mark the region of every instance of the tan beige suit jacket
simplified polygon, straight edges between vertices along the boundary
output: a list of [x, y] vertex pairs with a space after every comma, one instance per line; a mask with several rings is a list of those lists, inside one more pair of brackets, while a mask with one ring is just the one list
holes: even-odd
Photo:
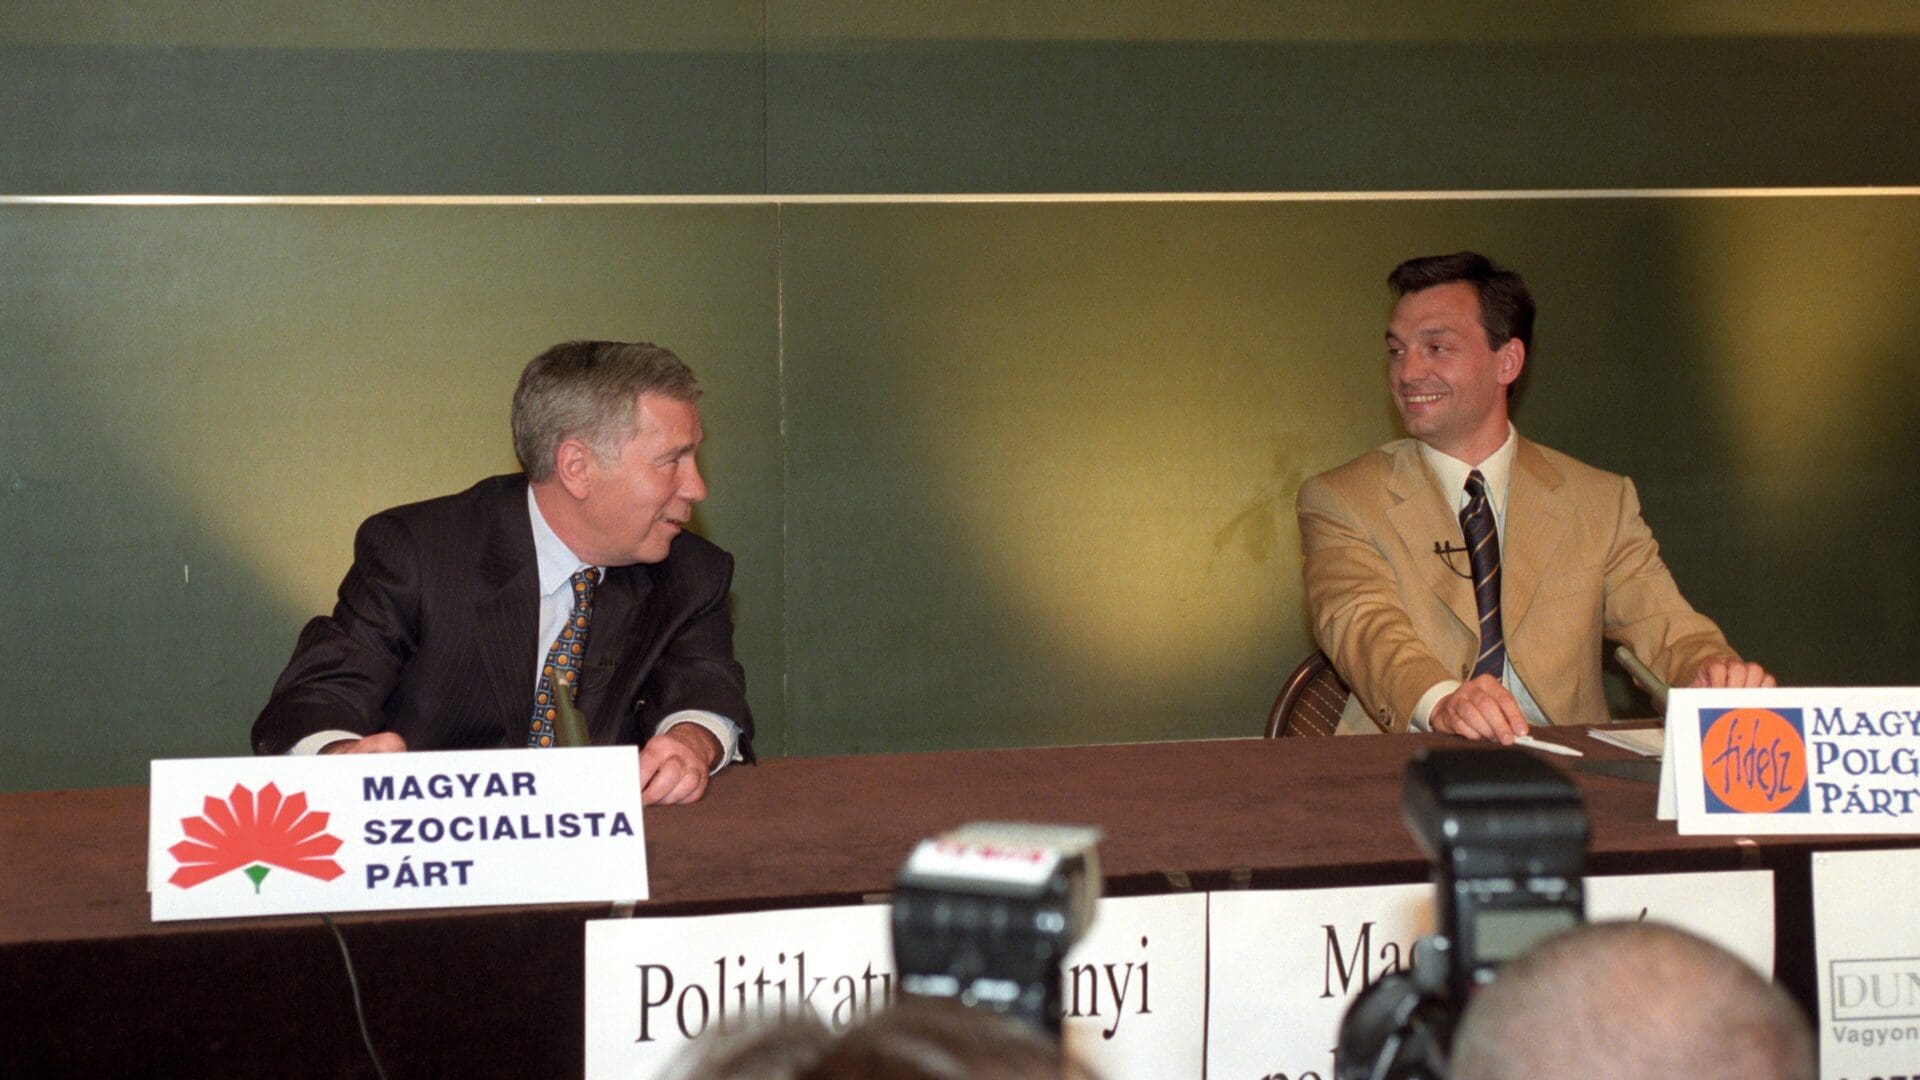
[[[1502, 545], [1502, 620], [1510, 662], [1551, 723], [1602, 724], [1609, 720], [1601, 680], [1602, 638], [1625, 643], [1659, 675], [1683, 686], [1705, 659], [1734, 654], [1715, 624], [1689, 607], [1658, 553], [1631, 482], [1521, 438], [1512, 467]], [[1389, 732], [1406, 731], [1419, 697], [1441, 680], [1465, 678], [1478, 651], [1478, 621], [1471, 583], [1434, 552], [1434, 542], [1461, 543], [1461, 526], [1412, 439], [1400, 439], [1303, 483], [1297, 495], [1306, 594], [1319, 643], [1371, 715]]]

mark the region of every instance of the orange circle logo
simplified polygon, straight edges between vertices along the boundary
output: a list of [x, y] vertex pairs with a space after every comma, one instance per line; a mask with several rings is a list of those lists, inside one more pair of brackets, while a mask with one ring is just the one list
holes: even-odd
[[1745, 813], [1774, 813], [1795, 808], [1806, 788], [1807, 774], [1805, 745], [1796, 710], [1784, 710], [1794, 714], [1793, 720], [1776, 710], [1749, 708], [1725, 710], [1713, 717], [1710, 710], [1703, 710], [1702, 719], [1711, 721], [1701, 740], [1701, 760], [1710, 811]]

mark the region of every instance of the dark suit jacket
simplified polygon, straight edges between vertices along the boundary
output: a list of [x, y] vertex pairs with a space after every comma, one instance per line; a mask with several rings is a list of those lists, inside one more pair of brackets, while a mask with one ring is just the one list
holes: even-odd
[[[461, 493], [386, 511], [366, 520], [356, 535], [354, 561], [341, 585], [335, 612], [309, 621], [252, 732], [256, 754], [283, 753], [304, 736], [327, 729], [400, 733], [411, 750], [523, 747], [529, 729], [538, 649], [538, 574], [523, 475], [492, 477]], [[663, 562], [608, 569], [598, 589], [576, 698], [594, 744], [643, 744], [665, 716], [688, 707], [719, 713], [741, 726], [741, 752], [751, 761], [751, 724], [741, 667], [733, 658], [727, 598], [733, 561], [727, 553], [695, 534], [681, 533]]]

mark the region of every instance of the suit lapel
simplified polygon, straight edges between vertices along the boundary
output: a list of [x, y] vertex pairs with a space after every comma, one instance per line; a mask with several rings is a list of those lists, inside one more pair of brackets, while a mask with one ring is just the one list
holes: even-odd
[[1517, 448], [1509, 483], [1508, 502], [1502, 548], [1502, 619], [1508, 640], [1524, 619], [1568, 530], [1571, 515], [1560, 490], [1562, 478], [1535, 445], [1523, 439]]
[[632, 704], [631, 696], [618, 685], [622, 674], [642, 670], [636, 653], [662, 636], [642, 623], [659, 615], [645, 601], [653, 586], [651, 571], [645, 564], [609, 569], [595, 595], [593, 616], [582, 672], [578, 704], [587, 721], [595, 745], [613, 742]]
[[503, 495], [492, 518], [480, 568], [481, 591], [473, 610], [475, 638], [498, 715], [502, 716], [507, 746], [524, 745], [531, 714], [538, 620], [538, 570], [523, 484], [508, 485], [510, 495]]
[[1433, 554], [1433, 544], [1438, 541], [1458, 547], [1462, 541], [1462, 532], [1458, 519], [1438, 489], [1438, 482], [1422, 461], [1415, 442], [1406, 439], [1393, 449], [1394, 465], [1387, 484], [1391, 500], [1387, 515], [1410, 553], [1410, 565], [1418, 567], [1427, 585], [1465, 627], [1477, 634], [1478, 620], [1471, 580], [1454, 572], [1452, 565], [1466, 566], [1463, 553], [1446, 560]]

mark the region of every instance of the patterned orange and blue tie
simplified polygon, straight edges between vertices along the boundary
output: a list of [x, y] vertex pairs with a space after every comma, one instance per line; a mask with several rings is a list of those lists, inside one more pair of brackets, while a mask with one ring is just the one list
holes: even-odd
[[1459, 516], [1469, 553], [1479, 621], [1480, 650], [1469, 677], [1491, 674], [1497, 681], [1504, 676], [1506, 657], [1500, 610], [1501, 591], [1500, 556], [1496, 525], [1486, 492], [1484, 478], [1478, 470], [1472, 470], [1465, 484], [1468, 501]]
[[543, 664], [538, 681], [527, 745], [531, 747], [551, 747], [555, 740], [555, 719], [559, 713], [554, 694], [554, 682], [564, 682], [570, 689], [574, 687], [583, 658], [591, 621], [593, 593], [600, 574], [596, 568], [585, 567], [570, 576], [574, 604], [565, 625], [554, 641]]

